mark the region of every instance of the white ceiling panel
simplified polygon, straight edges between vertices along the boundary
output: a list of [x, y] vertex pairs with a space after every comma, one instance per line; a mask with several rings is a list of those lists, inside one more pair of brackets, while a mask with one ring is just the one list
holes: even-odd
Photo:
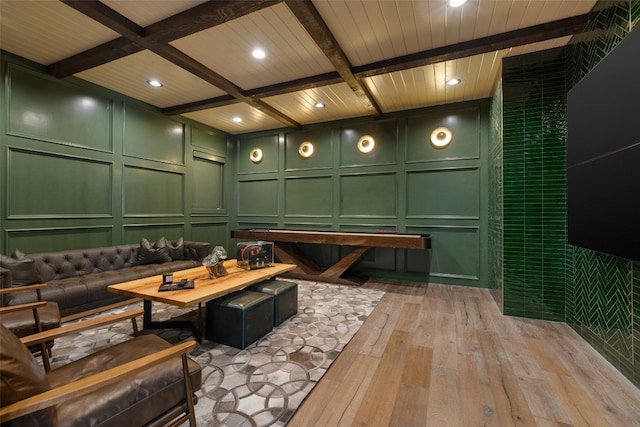
[[[155, 54], [149, 51], [142, 51], [137, 53], [79, 73], [75, 75], [82, 79], [162, 108], [197, 100], [220, 96], [224, 94], [221, 90]], [[163, 87], [152, 87], [147, 82], [151, 79], [156, 79], [163, 83]]]
[[[273, 129], [282, 127], [282, 123], [272, 118], [258, 110], [242, 103], [230, 105], [183, 114], [183, 116], [202, 123], [231, 134], [237, 134], [269, 129]], [[241, 122], [233, 121], [236, 117], [241, 119]]]
[[142, 27], [145, 27], [152, 24], [202, 3], [206, 2], [206, 0], [101, 0], [101, 2]]

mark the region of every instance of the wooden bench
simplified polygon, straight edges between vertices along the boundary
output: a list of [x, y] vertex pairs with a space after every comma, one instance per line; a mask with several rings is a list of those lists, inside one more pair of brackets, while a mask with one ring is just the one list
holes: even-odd
[[[310, 231], [258, 229], [239, 229], [231, 231], [231, 237], [236, 239], [255, 240], [274, 242], [275, 254], [281, 262], [289, 264], [296, 264], [297, 268], [286, 275], [291, 277], [309, 280], [315, 280], [354, 285], [359, 283], [340, 277], [372, 247], [378, 247], [412, 249], [422, 250], [431, 248], [431, 235], [388, 233], [390, 232], [371, 233], [320, 231]], [[355, 246], [355, 249], [344, 256], [333, 265], [324, 270], [295, 247], [297, 243]]]

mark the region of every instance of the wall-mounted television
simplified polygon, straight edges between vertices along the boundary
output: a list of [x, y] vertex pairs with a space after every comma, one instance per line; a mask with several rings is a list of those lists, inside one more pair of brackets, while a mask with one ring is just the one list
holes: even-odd
[[631, 260], [640, 261], [640, 25], [624, 39], [574, 87], [568, 93], [567, 201], [568, 205], [568, 243]]

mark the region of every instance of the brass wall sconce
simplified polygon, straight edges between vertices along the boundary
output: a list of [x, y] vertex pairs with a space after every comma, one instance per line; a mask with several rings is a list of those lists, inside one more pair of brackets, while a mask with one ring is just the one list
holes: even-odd
[[263, 159], [263, 153], [261, 149], [259, 148], [255, 148], [251, 150], [250, 155], [250, 160], [254, 163], [260, 163]]
[[357, 147], [360, 152], [365, 153], [369, 153], [374, 150], [375, 145], [375, 141], [372, 136], [367, 135], [363, 135], [358, 141], [357, 143]]
[[312, 143], [308, 141], [305, 141], [300, 144], [298, 152], [301, 157], [306, 159], [312, 157], [314, 153], [314, 147]]
[[448, 128], [444, 127], [438, 127], [432, 131], [430, 138], [431, 144], [436, 148], [443, 148], [450, 144], [452, 140], [452, 133]]

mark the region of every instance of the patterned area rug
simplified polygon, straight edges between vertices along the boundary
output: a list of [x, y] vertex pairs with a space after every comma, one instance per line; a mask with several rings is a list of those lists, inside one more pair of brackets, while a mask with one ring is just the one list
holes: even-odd
[[[298, 407], [374, 309], [384, 292], [376, 290], [316, 282], [294, 280], [298, 285], [299, 312], [260, 340], [243, 350], [206, 341], [189, 354], [203, 367], [203, 386], [197, 393], [196, 413], [198, 426], [283, 426], [289, 421]], [[56, 340], [53, 350], [53, 367], [81, 357], [98, 349], [130, 338], [131, 323], [127, 321]], [[164, 320], [189, 313], [175, 307], [162, 304], [154, 304], [153, 320]], [[151, 331], [174, 343], [193, 337], [189, 330], [163, 329]], [[112, 313], [141, 308], [142, 304], [138, 303], [116, 309]]]

